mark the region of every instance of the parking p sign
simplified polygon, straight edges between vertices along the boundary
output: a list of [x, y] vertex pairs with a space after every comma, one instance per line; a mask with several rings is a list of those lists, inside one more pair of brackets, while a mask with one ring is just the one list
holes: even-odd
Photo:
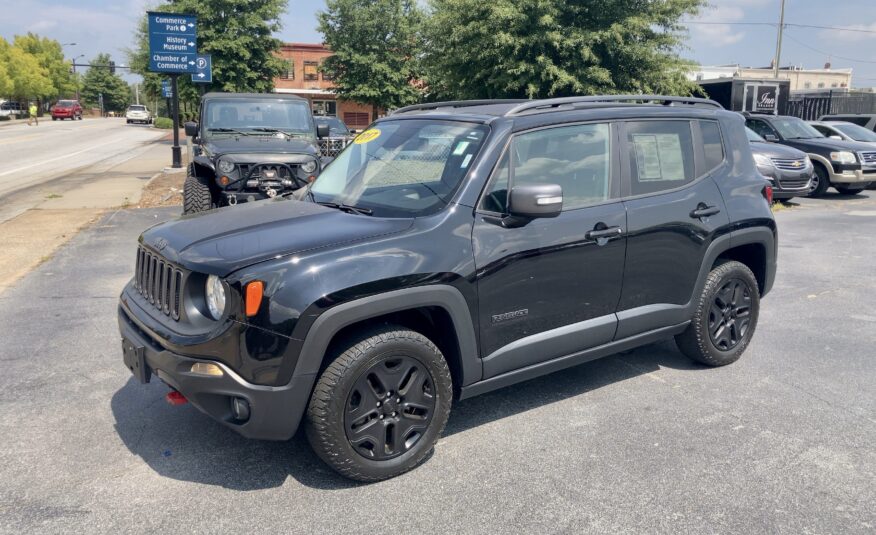
[[207, 55], [197, 55], [196, 64], [196, 72], [191, 75], [192, 82], [199, 83], [212, 83], [212, 68], [211, 55], [205, 54]]

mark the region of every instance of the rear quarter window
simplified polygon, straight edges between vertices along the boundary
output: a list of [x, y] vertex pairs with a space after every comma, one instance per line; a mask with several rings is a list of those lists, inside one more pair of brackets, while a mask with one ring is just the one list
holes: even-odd
[[721, 132], [719, 124], [715, 121], [699, 121], [699, 125], [703, 144], [705, 171], [709, 173], [722, 164], [724, 160], [724, 152]]

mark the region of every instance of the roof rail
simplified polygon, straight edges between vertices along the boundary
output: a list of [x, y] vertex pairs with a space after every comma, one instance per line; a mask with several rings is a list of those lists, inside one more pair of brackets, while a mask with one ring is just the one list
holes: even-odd
[[393, 115], [415, 111], [430, 110], [435, 110], [443, 108], [459, 108], [488, 105], [503, 104], [517, 104], [531, 101], [524, 99], [484, 99], [480, 100], [445, 101], [441, 102], [426, 103], [407, 106], [393, 111], [390, 115]]
[[606, 95], [604, 96], [580, 96], [535, 100], [530, 100], [515, 107], [506, 112], [505, 116], [517, 116], [529, 111], [550, 108], [558, 108], [562, 106], [577, 107], [583, 107], [589, 104], [597, 105], [606, 103], [651, 104], [656, 104], [668, 106], [681, 104], [685, 105], [723, 109], [719, 103], [709, 99], [690, 97], [652, 95]]

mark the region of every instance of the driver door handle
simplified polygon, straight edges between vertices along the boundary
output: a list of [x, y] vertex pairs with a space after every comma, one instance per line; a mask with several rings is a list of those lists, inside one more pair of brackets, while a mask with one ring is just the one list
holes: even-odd
[[700, 219], [712, 216], [717, 214], [721, 211], [718, 207], [714, 206], [708, 206], [704, 203], [700, 203], [697, 208], [690, 213], [690, 217], [696, 219]]
[[622, 228], [618, 226], [614, 226], [606, 228], [597, 230], [596, 229], [589, 231], [585, 234], [585, 239], [591, 240], [589, 239], [609, 238], [618, 236], [622, 234], [623, 232]]

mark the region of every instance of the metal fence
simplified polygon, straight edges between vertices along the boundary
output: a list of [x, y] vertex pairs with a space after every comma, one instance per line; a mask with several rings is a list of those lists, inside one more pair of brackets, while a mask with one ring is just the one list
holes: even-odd
[[822, 115], [837, 114], [876, 113], [876, 93], [855, 92], [843, 93], [830, 93], [825, 94], [805, 95], [791, 95], [788, 102], [787, 114], [807, 120], [816, 120]]

